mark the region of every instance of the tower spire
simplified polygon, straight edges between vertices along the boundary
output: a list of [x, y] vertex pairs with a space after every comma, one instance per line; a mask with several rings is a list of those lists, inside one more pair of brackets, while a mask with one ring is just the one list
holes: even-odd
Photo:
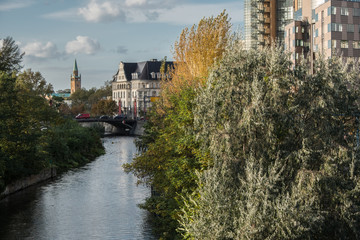
[[81, 89], [81, 75], [79, 75], [78, 70], [77, 63], [76, 59], [75, 59], [73, 71], [73, 74], [71, 76], [71, 94], [75, 92], [76, 90]]
[[77, 62], [75, 58], [74, 68], [73, 71], [76, 72], [78, 72]]

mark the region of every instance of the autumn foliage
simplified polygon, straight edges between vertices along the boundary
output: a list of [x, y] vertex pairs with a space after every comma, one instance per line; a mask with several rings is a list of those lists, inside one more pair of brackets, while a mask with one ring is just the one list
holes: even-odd
[[230, 31], [231, 27], [230, 21], [227, 13], [224, 11], [216, 17], [203, 18], [197, 25], [193, 25], [190, 29], [185, 28], [180, 35], [179, 40], [175, 42], [173, 54], [175, 67], [171, 73], [171, 81], [165, 81], [162, 86], [162, 95], [165, 101], [166, 101], [170, 94], [176, 94], [186, 87], [197, 87], [205, 83], [210, 69], [214, 64], [220, 60], [231, 37]]

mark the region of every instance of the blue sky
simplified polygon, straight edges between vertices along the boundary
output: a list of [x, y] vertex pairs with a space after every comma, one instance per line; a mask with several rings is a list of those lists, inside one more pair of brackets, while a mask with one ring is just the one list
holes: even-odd
[[205, 17], [216, 16], [225, 9], [230, 16], [234, 31], [243, 28], [244, 5], [243, 0], [153, 0], [0, 0], [0, 40], [11, 35], [25, 54], [23, 64], [25, 69], [30, 68], [34, 71], [39, 71], [45, 77], [46, 81], [54, 86], [54, 90], [70, 89], [70, 79], [75, 59], [77, 59], [78, 67], [82, 77], [82, 87], [88, 88], [103, 86], [105, 81], [110, 80], [116, 72], [120, 61], [129, 62], [138, 62], [153, 59], [161, 59], [167, 56], [168, 60], [172, 60], [172, 47], [183, 29], [198, 23], [201, 18]]

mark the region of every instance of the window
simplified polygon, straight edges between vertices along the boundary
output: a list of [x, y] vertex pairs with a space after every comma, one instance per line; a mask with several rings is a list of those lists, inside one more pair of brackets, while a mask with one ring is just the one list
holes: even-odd
[[303, 44], [303, 40], [296, 40], [296, 46], [301, 46], [302, 48]]
[[153, 97], [157, 96], [156, 95], [156, 91], [153, 91], [152, 94]]
[[332, 47], [332, 45], [331, 40], [328, 40], [328, 49], [331, 49]]
[[341, 40], [341, 45], [340, 43], [341, 47], [342, 48], [348, 48], [348, 41], [344, 40]]
[[348, 24], [347, 27], [347, 32], [354, 32], [354, 25], [352, 24]]
[[137, 79], [138, 77], [138, 73], [132, 73], [132, 79]]
[[302, 27], [302, 33], [305, 33], [305, 29], [306, 28]]
[[155, 78], [155, 72], [151, 72], [151, 78]]
[[316, 23], [317, 21], [318, 23], [318, 13], [314, 15], [316, 16], [314, 18]]
[[348, 8], [341, 8], [341, 12], [340, 10], [341, 15], [349, 16], [347, 15], [349, 15]]
[[336, 7], [332, 6], [331, 6], [329, 7], [328, 8], [328, 16], [331, 15], [336, 15]]
[[360, 41], [353, 41], [353, 48], [356, 49], [360, 49]]
[[314, 52], [317, 52], [318, 50], [318, 44], [315, 44], [314, 47]]
[[360, 8], [356, 8], [352, 9], [355, 10], [353, 12], [353, 16], [360, 16]]
[[318, 29], [315, 29], [314, 36], [314, 37], [318, 37]]
[[300, 27], [296, 26], [295, 29], [295, 31], [297, 34], [299, 29], [298, 28]]
[[342, 24], [335, 23], [331, 23], [331, 31], [342, 31], [343, 27], [342, 29]]
[[296, 60], [299, 59], [299, 53], [296, 53], [295, 58]]

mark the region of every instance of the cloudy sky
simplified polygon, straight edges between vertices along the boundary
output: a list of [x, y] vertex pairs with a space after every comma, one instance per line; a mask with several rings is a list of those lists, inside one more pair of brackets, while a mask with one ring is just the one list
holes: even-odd
[[172, 60], [172, 47], [183, 29], [198, 23], [201, 18], [205, 17], [216, 16], [225, 9], [230, 16], [234, 31], [243, 28], [244, 5], [243, 0], [0, 0], [0, 40], [10, 35], [25, 53], [23, 65], [26, 69], [30, 68], [34, 71], [40, 71], [48, 83], [52, 84], [55, 90], [70, 89], [70, 79], [75, 59], [77, 59], [78, 67], [82, 77], [82, 87], [88, 89], [94, 87], [99, 88], [116, 73], [119, 62], [138, 62], [153, 59], [163, 59], [166, 55], [168, 60]]

